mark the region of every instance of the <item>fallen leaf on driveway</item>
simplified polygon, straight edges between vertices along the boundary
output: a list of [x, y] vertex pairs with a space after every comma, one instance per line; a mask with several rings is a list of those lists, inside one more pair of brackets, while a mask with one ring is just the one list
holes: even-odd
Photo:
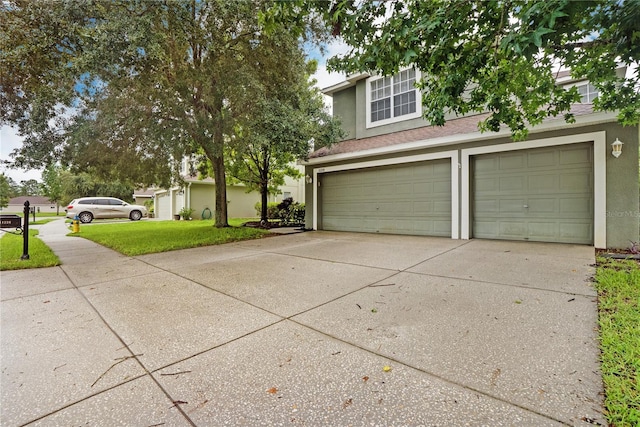
[[392, 367], [388, 366], [384, 366], [382, 370], [384, 371], [382, 372], [390, 372], [392, 369]]
[[276, 394], [278, 392], [277, 388], [273, 387], [267, 390], [267, 392], [271, 394]]

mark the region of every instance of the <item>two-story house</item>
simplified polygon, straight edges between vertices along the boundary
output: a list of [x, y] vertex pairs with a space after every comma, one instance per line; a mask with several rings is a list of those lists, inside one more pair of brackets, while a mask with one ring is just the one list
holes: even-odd
[[[349, 76], [346, 80], [322, 91], [333, 99], [333, 115], [339, 116], [348, 135], [342, 142], [314, 151], [305, 165], [306, 185], [307, 229], [438, 236], [460, 239], [479, 238], [588, 244], [597, 247], [628, 247], [631, 240], [639, 240], [638, 152], [639, 126], [624, 127], [618, 124], [614, 113], [594, 112], [591, 102], [597, 94], [588, 82], [571, 80], [567, 72], [559, 74], [558, 85], [578, 85], [583, 103], [573, 105], [576, 122], [568, 125], [563, 119], [548, 120], [531, 129], [527, 141], [513, 142], [508, 131], [480, 133], [477, 125], [487, 114], [449, 117], [445, 127], [432, 126], [422, 118], [421, 93], [413, 86], [420, 72], [409, 68], [389, 78], [363, 73]], [[615, 141], [623, 142], [622, 154], [612, 152]]]

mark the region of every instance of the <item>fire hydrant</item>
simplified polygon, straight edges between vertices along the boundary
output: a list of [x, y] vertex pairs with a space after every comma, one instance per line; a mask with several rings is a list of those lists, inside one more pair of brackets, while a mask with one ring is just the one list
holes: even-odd
[[75, 216], [73, 220], [72, 221], [72, 233], [79, 233], [80, 231], [80, 224], [78, 216]]

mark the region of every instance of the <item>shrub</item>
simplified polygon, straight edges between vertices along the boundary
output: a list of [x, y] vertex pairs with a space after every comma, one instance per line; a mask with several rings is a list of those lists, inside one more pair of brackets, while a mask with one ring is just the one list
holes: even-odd
[[[267, 219], [272, 220], [279, 219], [278, 210], [278, 203], [276, 202], [269, 202], [267, 205]], [[261, 202], [257, 202], [254, 206], [255, 209], [258, 217], [262, 216], [261, 215]]]
[[[280, 220], [282, 225], [303, 225], [305, 218], [305, 207], [304, 203], [293, 202], [293, 198], [285, 198], [281, 203], [273, 202], [269, 202], [267, 208], [267, 220]], [[261, 203], [257, 202], [254, 206], [259, 217], [261, 214]]]
[[179, 214], [184, 220], [191, 219], [191, 216], [194, 210], [195, 209], [184, 207], [180, 210]]
[[305, 209], [304, 205], [293, 201], [293, 198], [286, 198], [278, 205], [278, 209], [279, 217], [283, 225], [300, 225], [304, 223]]

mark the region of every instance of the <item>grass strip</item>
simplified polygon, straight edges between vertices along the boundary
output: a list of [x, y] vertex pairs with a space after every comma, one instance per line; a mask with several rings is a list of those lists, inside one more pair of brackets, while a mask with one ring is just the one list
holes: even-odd
[[85, 225], [80, 225], [80, 233], [73, 235], [88, 239], [126, 255], [132, 256], [205, 246], [216, 245], [232, 242], [260, 238], [269, 235], [268, 231], [245, 227], [237, 227], [215, 228], [212, 220], [195, 220], [193, 221], [145, 221], [121, 223], [109, 223]]
[[24, 260], [20, 259], [23, 253], [23, 236], [10, 233], [4, 233], [0, 238], [0, 271], [23, 269], [51, 267], [60, 265], [60, 260], [51, 250], [46, 244], [36, 237], [39, 231], [35, 230], [29, 230], [29, 250], [30, 260]]
[[640, 425], [640, 265], [636, 262], [599, 258], [596, 273], [596, 285], [598, 292], [599, 326], [602, 363], [601, 366], [605, 390], [605, 413], [610, 426], [623, 427]]

